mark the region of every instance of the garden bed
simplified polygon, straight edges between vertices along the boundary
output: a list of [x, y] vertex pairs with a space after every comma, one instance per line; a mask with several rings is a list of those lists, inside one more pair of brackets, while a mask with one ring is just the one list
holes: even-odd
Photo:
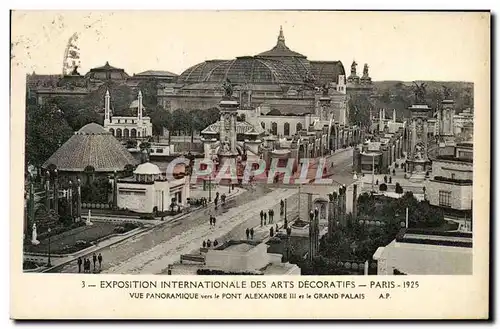
[[[99, 241], [104, 240], [115, 234], [123, 234], [132, 230], [138, 227], [138, 225], [131, 223], [124, 223], [120, 225], [108, 222], [101, 222], [95, 221], [92, 225], [79, 227], [61, 234], [51, 236], [50, 250], [54, 255], [63, 254], [70, 254], [90, 247]], [[44, 239], [40, 239], [40, 244], [34, 245], [28, 242], [25, 246], [25, 251], [35, 253], [48, 253], [49, 245], [48, 237]]]

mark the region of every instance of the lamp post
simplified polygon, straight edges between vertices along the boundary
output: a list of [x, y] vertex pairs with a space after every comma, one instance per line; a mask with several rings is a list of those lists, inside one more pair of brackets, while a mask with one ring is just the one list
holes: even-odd
[[49, 226], [48, 231], [48, 261], [47, 266], [50, 267], [52, 266], [51, 261], [51, 229]]
[[208, 202], [211, 202], [211, 177], [209, 177], [208, 180], [209, 183], [208, 186], [209, 193]]
[[287, 214], [287, 199], [285, 199], [284, 202], [284, 228], [286, 231], [288, 227]]

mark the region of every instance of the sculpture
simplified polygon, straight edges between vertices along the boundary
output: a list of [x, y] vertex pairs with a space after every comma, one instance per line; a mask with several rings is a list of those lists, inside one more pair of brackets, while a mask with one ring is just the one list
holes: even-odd
[[420, 145], [418, 143], [415, 147], [415, 154], [414, 158], [417, 160], [422, 160], [422, 151], [423, 147]]
[[227, 98], [231, 98], [233, 94], [233, 90], [234, 90], [230, 80], [228, 78], [224, 81], [223, 86], [224, 92], [224, 96]]
[[356, 70], [357, 64], [354, 60], [351, 65], [351, 75], [355, 76], [356, 74]]
[[37, 239], [37, 228], [36, 223], [34, 223], [32, 229], [32, 238], [31, 243], [34, 245], [38, 245], [40, 243]]
[[443, 85], [442, 87], [443, 89], [443, 95], [445, 100], [451, 99], [450, 98], [451, 95], [452, 89]]
[[414, 81], [415, 87], [415, 91], [414, 89], [415, 97], [415, 102], [418, 104], [425, 104], [426, 87], [425, 83], [421, 83], [420, 85], [415, 82]]
[[369, 75], [369, 68], [368, 64], [364, 64], [363, 73], [363, 77], [368, 77]]

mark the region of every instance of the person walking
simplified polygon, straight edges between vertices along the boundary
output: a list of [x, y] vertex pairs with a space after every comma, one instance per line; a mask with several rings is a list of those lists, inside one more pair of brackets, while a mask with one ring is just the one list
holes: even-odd
[[218, 241], [216, 240], [214, 240], [214, 244], [213, 242], [214, 248], [218, 246]]
[[226, 197], [225, 193], [224, 195], [223, 193], [221, 197], [222, 205], [225, 205]]
[[267, 225], [267, 214], [268, 213], [264, 212], [264, 225]]
[[250, 236], [253, 241], [254, 235], [254, 228], [251, 228], [250, 231]]
[[81, 273], [82, 267], [82, 261], [81, 257], [78, 257], [77, 263], [78, 265], [78, 273]]
[[279, 227], [277, 223], [276, 222], [276, 226], [274, 227], [276, 227], [275, 232], [276, 230], [276, 234], [279, 230]]
[[210, 239], [208, 239], [207, 242], [207, 248], [210, 248], [212, 243]]
[[284, 212], [284, 203], [283, 199], [281, 199], [280, 204], [280, 216], [283, 216]]
[[248, 228], [247, 227], [246, 232], [245, 230], [247, 241], [249, 239], [250, 235], [250, 229]]
[[268, 213], [269, 215], [269, 222], [270, 224], [273, 223], [273, 219], [274, 213], [273, 209], [269, 209]]
[[102, 266], [102, 264], [103, 258], [101, 253], [98, 254], [99, 270], [101, 270]]
[[264, 212], [262, 209], [260, 213], [261, 222], [263, 222]]
[[216, 218], [214, 215], [213, 220], [213, 226], [216, 226]]
[[213, 218], [212, 215], [209, 215], [209, 221], [211, 227], [212, 225]]
[[97, 257], [95, 253], [94, 253], [92, 257], [93, 263], [93, 270], [95, 273], [96, 269]]
[[89, 261], [86, 257], [84, 260], [84, 273], [88, 273], [89, 265]]
[[202, 243], [202, 248], [206, 248], [206, 242], [204, 239]]
[[273, 237], [274, 235], [274, 229], [271, 225], [270, 232], [270, 237]]

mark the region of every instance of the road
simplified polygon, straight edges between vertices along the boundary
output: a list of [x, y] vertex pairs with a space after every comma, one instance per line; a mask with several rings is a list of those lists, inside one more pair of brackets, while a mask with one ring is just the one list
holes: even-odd
[[[207, 239], [223, 241], [231, 239], [242, 239], [246, 228], [254, 227], [260, 224], [259, 212], [262, 210], [275, 209], [275, 216], [279, 218], [279, 204], [281, 199], [287, 199], [287, 213], [289, 218], [295, 218], [298, 212], [297, 189], [292, 186], [277, 188], [259, 184], [252, 189], [228, 201], [224, 207], [220, 207], [216, 211], [212, 208], [202, 209], [179, 219], [162, 224], [114, 245], [99, 250], [103, 257], [102, 273], [129, 274], [158, 274], [164, 272], [168, 265], [179, 260], [181, 254], [189, 253], [201, 246], [202, 241]], [[352, 179], [351, 171], [352, 165], [352, 149], [339, 152], [329, 158], [333, 163], [333, 167], [329, 167], [334, 180], [343, 184], [348, 184]], [[77, 273], [78, 269], [76, 261], [59, 268], [57, 271], [63, 273]], [[217, 219], [217, 226], [211, 227], [208, 222], [209, 214], [214, 211]], [[305, 194], [301, 198], [303, 207], [305, 210]], [[307, 189], [315, 189], [314, 185], [308, 185]]]

